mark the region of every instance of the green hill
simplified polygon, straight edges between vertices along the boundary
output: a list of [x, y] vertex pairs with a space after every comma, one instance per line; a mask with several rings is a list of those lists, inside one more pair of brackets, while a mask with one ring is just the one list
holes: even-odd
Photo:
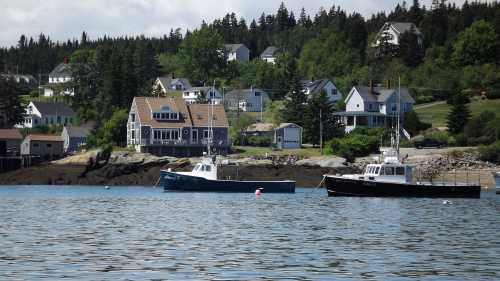
[[[415, 106], [415, 111], [419, 116], [422, 122], [431, 123], [433, 127], [446, 127], [447, 119], [447, 115], [451, 108], [452, 107], [445, 102], [438, 102], [430, 104], [424, 104]], [[472, 115], [475, 116], [479, 115], [482, 112], [487, 110], [495, 112], [500, 115], [500, 98], [495, 100], [474, 100], [469, 104]]]

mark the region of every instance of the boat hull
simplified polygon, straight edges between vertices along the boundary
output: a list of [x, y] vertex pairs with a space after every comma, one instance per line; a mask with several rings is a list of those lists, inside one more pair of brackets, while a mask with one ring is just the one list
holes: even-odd
[[479, 185], [423, 185], [380, 182], [356, 179], [351, 179], [334, 176], [325, 176], [325, 183], [329, 197], [345, 196], [352, 197], [410, 197], [433, 198], [480, 198], [481, 188]]
[[254, 193], [257, 189], [262, 188], [262, 193], [295, 193], [295, 181], [245, 181], [223, 180], [209, 180], [204, 178], [178, 174], [173, 172], [161, 171], [160, 180], [159, 184], [163, 187], [165, 191], [194, 192], [216, 192], [239, 193]]
[[493, 173], [494, 178], [496, 186], [496, 193], [499, 194], [500, 194], [500, 172], [496, 173]]

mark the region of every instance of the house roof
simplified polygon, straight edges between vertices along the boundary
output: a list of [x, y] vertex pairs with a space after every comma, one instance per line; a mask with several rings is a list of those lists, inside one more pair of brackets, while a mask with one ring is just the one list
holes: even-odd
[[[188, 105], [181, 97], [155, 98], [157, 97], [135, 97], [134, 101], [139, 119], [142, 125], [150, 126], [153, 128], [179, 128], [195, 126], [196, 127], [207, 127], [209, 122], [208, 114], [211, 106], [207, 104], [192, 104]], [[180, 120], [164, 121], [160, 122], [152, 118], [152, 112], [159, 111], [166, 106], [168, 106], [172, 112], [177, 112], [181, 114]], [[214, 113], [213, 122], [213, 127], [228, 127], [229, 124], [223, 105], [214, 105], [213, 108]]]
[[32, 101], [33, 104], [38, 110], [42, 115], [57, 115], [68, 116], [72, 116], [75, 114], [74, 112], [69, 105], [61, 102], [48, 102]]
[[49, 76], [54, 77], [63, 77], [72, 76], [71, 67], [71, 65], [67, 63], [61, 63], [55, 67], [50, 73]]
[[227, 50], [231, 52], [236, 52], [239, 48], [243, 47], [248, 48], [243, 44], [226, 44], [224, 45]]
[[[380, 87], [374, 87], [372, 92], [370, 88], [365, 86], [356, 86], [354, 87], [363, 99], [364, 101], [375, 102], [380, 102], [382, 103], [386, 101], [394, 94], [398, 94], [398, 89], [391, 88], [391, 89]], [[401, 88], [401, 101], [404, 103], [415, 103], [415, 100], [411, 96], [407, 88]]]
[[[135, 97], [134, 102], [136, 106], [139, 119], [143, 125], [148, 125], [155, 128], [178, 128], [187, 127], [191, 126], [191, 122], [188, 110], [185, 101], [180, 97], [169, 97], [165, 98], [147, 97]], [[164, 106], [168, 106], [172, 112], [176, 112], [181, 114], [180, 120], [164, 121], [160, 122], [152, 118], [152, 112], [156, 112], [161, 111], [162, 107], [166, 107]]]
[[249, 132], [267, 132], [274, 131], [272, 130], [276, 127], [275, 124], [271, 123], [254, 123], [247, 127], [246, 131]]
[[91, 128], [89, 127], [80, 127], [66, 126], [65, 128], [70, 138], [71, 137], [79, 137], [81, 138], [86, 137], [90, 134], [91, 130]]
[[205, 92], [208, 91], [214, 87], [208, 86], [203, 86], [201, 87], [193, 87], [189, 88], [186, 90], [184, 91], [193, 92], [197, 91], [201, 91]]
[[312, 94], [316, 94], [320, 92], [321, 92], [328, 82], [330, 82], [330, 80], [328, 79], [318, 79], [320, 80], [311, 81], [307, 80], [302, 82], [305, 88], [309, 89]]
[[[211, 105], [207, 104], [189, 104], [188, 107], [191, 117], [192, 123], [194, 127], [207, 127], [210, 121], [209, 114], [211, 110]], [[229, 127], [229, 123], [223, 105], [213, 105], [213, 127]]]
[[253, 94], [254, 92], [258, 92], [262, 93], [264, 99], [269, 99], [267, 92], [266, 92], [261, 89], [257, 88], [252, 88], [254, 89], [239, 89], [233, 90], [229, 92], [225, 95], [225, 99], [230, 99], [228, 100], [235, 99], [240, 99], [245, 98], [249, 95]]
[[271, 58], [275, 57], [275, 53], [277, 52], [278, 48], [274, 46], [269, 46], [262, 52], [261, 57], [262, 58]]
[[18, 129], [0, 129], [0, 139], [17, 140], [22, 140], [23, 138], [21, 134]]
[[388, 22], [386, 23], [390, 25], [400, 34], [402, 34], [406, 32], [410, 32], [412, 28], [412, 26], [416, 34], [420, 35], [422, 34], [421, 32], [415, 24], [411, 22]]
[[191, 85], [188, 79], [184, 78], [177, 78], [163, 77], [159, 77], [157, 78], [162, 85], [166, 90], [168, 90], [170, 89], [172, 84], [176, 83], [180, 83], [184, 85], [187, 88], [191, 88]]
[[63, 140], [60, 136], [54, 135], [49, 135], [35, 134], [31, 134], [26, 137], [26, 140], [31, 141], [48, 141], [59, 142], [63, 142]]
[[294, 123], [282, 123], [276, 128], [274, 129], [276, 130], [289, 127], [291, 126], [296, 127], [302, 128], [302, 127]]

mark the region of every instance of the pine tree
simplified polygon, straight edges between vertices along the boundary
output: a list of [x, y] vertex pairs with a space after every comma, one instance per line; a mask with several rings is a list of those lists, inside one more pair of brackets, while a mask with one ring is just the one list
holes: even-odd
[[20, 95], [20, 91], [18, 88], [16, 83], [10, 79], [5, 79], [0, 74], [0, 128], [10, 128], [16, 124], [23, 122], [25, 112], [21, 102]]
[[448, 131], [453, 134], [463, 133], [465, 127], [471, 116], [470, 111], [468, 104], [469, 100], [465, 94], [461, 93], [452, 98], [452, 108], [448, 115], [447, 121]]
[[316, 145], [320, 144], [320, 126], [324, 127], [323, 128], [323, 140], [327, 140], [331, 139], [334, 134], [335, 129], [335, 125], [333, 117], [333, 105], [330, 101], [325, 91], [321, 91], [320, 93], [314, 94], [310, 97], [306, 107], [306, 110], [304, 118], [304, 140], [311, 144]]
[[285, 98], [285, 108], [283, 112], [283, 119], [287, 122], [294, 123], [300, 126], [304, 126], [304, 116], [306, 105], [307, 98], [303, 90], [303, 86], [301, 82], [301, 78], [296, 66], [295, 60], [293, 60], [289, 66], [287, 71], [289, 74], [290, 79], [288, 84], [289, 86], [288, 92]]

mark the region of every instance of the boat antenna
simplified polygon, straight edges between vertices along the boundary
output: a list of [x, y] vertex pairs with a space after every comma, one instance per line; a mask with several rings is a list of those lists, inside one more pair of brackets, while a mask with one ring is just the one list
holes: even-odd
[[401, 79], [399, 75], [398, 80], [398, 110], [397, 123], [396, 142], [396, 149], [398, 158], [399, 160], [400, 146], [400, 142], [399, 144], [400, 138], [400, 126], [401, 108]]

